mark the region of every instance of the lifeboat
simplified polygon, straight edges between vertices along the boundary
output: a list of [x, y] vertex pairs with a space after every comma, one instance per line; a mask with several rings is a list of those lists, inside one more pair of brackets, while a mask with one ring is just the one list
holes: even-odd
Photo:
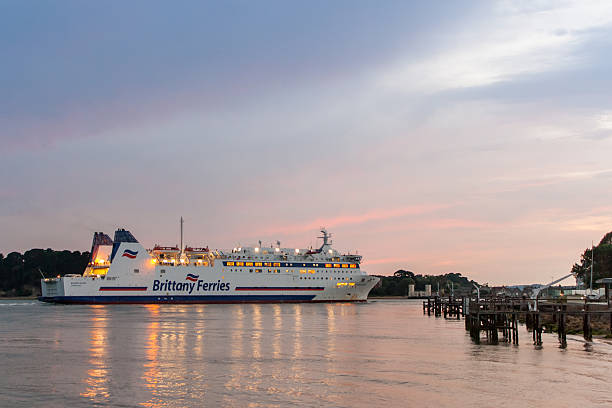
[[186, 247], [185, 249], [185, 253], [189, 254], [187, 255], [207, 254], [210, 252], [208, 247]]

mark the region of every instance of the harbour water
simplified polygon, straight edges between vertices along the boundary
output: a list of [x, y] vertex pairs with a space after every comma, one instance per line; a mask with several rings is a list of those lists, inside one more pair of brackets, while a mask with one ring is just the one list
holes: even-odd
[[0, 406], [7, 407], [68, 406], [73, 407], [108, 406], [137, 407], [289, 407], [322, 406], [345, 407], [452, 407], [475, 406], [516, 407], [612, 407], [612, 345], [599, 341], [587, 346], [579, 337], [569, 336], [567, 349], [558, 349], [556, 335], [543, 335], [543, 349], [535, 349], [524, 327], [520, 329], [520, 345], [474, 345], [461, 321], [423, 316], [421, 302], [401, 300], [384, 300], [355, 304], [135, 305], [88, 306], [43, 304], [36, 301], [7, 300], [0, 303]]

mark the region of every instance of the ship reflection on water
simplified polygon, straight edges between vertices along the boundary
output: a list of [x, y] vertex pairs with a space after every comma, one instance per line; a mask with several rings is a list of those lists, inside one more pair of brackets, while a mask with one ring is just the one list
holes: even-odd
[[108, 307], [103, 305], [91, 306], [92, 312], [91, 325], [89, 343], [89, 361], [90, 367], [87, 371], [87, 375], [84, 381], [86, 388], [80, 395], [94, 402], [98, 402], [106, 400], [110, 396], [108, 385], [109, 380], [108, 355], [108, 346], [109, 348], [107, 325], [108, 327]]
[[144, 366], [144, 373], [142, 377], [145, 387], [150, 390], [151, 396], [147, 401], [139, 404], [146, 407], [155, 408], [165, 406], [164, 400], [158, 395], [158, 386], [161, 381], [161, 376], [159, 366], [159, 335], [160, 323], [158, 319], [160, 305], [148, 305], [144, 307], [150, 312], [150, 320], [147, 329], [147, 340], [145, 348], [146, 358]]

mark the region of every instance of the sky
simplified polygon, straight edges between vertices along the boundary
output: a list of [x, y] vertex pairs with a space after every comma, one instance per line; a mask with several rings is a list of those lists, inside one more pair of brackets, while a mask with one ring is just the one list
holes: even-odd
[[94, 230], [112, 235], [117, 227], [127, 228], [146, 246], [179, 242], [179, 216], [185, 217], [185, 243], [219, 249], [281, 241], [283, 246], [303, 248], [320, 245], [318, 228], [325, 226], [334, 234], [334, 247], [363, 255], [363, 270], [387, 276], [400, 268], [424, 274], [457, 272], [483, 283], [510, 284], [545, 282], [568, 273], [583, 251], [612, 228], [612, 4], [608, 1], [463, 1], [448, 2], [370, 1], [150, 1], [108, 2], [4, 0], [0, 10], [0, 253], [38, 248], [89, 250]]

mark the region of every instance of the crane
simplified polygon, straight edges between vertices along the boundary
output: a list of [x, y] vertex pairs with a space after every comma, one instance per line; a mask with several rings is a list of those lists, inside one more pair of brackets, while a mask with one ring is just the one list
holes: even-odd
[[[573, 272], [569, 274], [564, 276], [547, 284], [534, 289], [531, 295], [531, 299], [534, 300], [533, 305], [533, 310], [536, 311], [537, 309], [537, 299], [541, 291], [550, 287], [555, 284], [560, 282], [571, 276], [573, 276]], [[531, 305], [529, 305], [530, 310], [531, 309]]]
[[573, 275], [572, 273], [569, 274], [564, 276], [547, 284], [534, 289], [531, 296], [532, 299], [537, 299], [537, 298], [542, 290], [546, 289], [555, 284], [560, 282]]

